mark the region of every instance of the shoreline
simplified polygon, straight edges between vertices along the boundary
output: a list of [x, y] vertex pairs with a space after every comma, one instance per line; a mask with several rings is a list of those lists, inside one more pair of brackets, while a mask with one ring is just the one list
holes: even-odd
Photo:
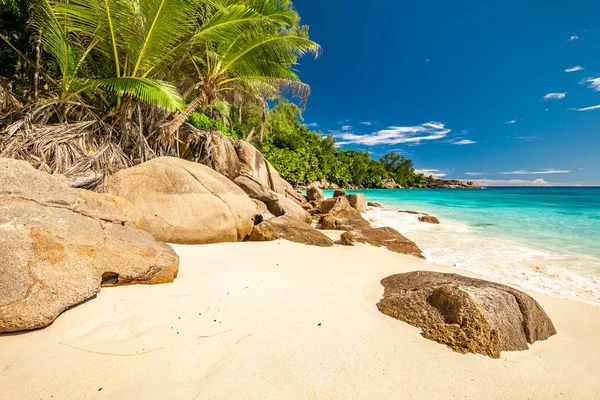
[[499, 360], [472, 354], [460, 354], [420, 336], [419, 329], [381, 314], [375, 307], [383, 292], [380, 280], [390, 275], [415, 270], [429, 270], [477, 277], [477, 275], [369, 246], [317, 248], [284, 241], [185, 246], [173, 246], [181, 258], [180, 276], [170, 285], [103, 288], [97, 298], [69, 310], [44, 330], [0, 336], [0, 383], [7, 398], [34, 399], [58, 398], [137, 399], [179, 398], [184, 399], [276, 398], [389, 399], [401, 391], [405, 397], [434, 398], [458, 396], [472, 399], [553, 398], [560, 393], [571, 399], [589, 399], [600, 391], [600, 382], [594, 377], [600, 351], [600, 308], [524, 290], [541, 304], [555, 324], [558, 334], [521, 352], [503, 352]]
[[[481, 231], [464, 221], [443, 217], [440, 225], [424, 224], [418, 221], [418, 216], [403, 213], [383, 203], [383, 208], [369, 207], [366, 214], [368, 219], [375, 227], [392, 226], [423, 249], [424, 254], [428, 261], [441, 265], [451, 265], [459, 271], [474, 273], [489, 279], [499, 279], [502, 283], [516, 285], [543, 294], [569, 300], [581, 302], [600, 307], [600, 296], [597, 292], [598, 285], [592, 280], [577, 274], [564, 266], [545, 265], [546, 261], [564, 257], [563, 262], [581, 262], [585, 259], [596, 260], [592, 255], [564, 251], [558, 252], [533, 242]], [[416, 211], [421, 215], [429, 214], [440, 217], [436, 210], [430, 210], [425, 206]], [[486, 254], [491, 251], [497, 254]]]

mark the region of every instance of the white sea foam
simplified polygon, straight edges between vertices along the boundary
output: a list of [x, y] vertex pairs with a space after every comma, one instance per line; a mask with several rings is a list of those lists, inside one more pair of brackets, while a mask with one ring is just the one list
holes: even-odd
[[366, 214], [369, 221], [376, 227], [385, 226], [393, 227], [418, 244], [429, 262], [448, 265], [529, 289], [550, 295], [593, 304], [600, 305], [600, 259], [591, 256], [541, 249], [527, 243], [518, 242], [507, 238], [491, 236], [481, 228], [469, 226], [458, 221], [442, 220], [440, 226], [419, 222], [418, 216], [387, 209], [369, 209]]

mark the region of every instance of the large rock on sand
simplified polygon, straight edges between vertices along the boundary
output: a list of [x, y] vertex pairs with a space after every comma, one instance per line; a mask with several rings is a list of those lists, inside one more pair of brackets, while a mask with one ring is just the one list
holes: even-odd
[[550, 319], [538, 303], [525, 293], [507, 286], [483, 280], [452, 274], [418, 271], [387, 277], [381, 282], [385, 289], [384, 296], [377, 306], [382, 313], [420, 328], [424, 337], [446, 345], [458, 352], [483, 354], [493, 358], [499, 358], [501, 351], [525, 350], [537, 340], [544, 340], [557, 333]]
[[263, 202], [267, 208], [269, 212], [276, 216], [280, 216], [287, 215], [303, 221], [307, 223], [311, 223], [311, 218], [307, 211], [297, 202], [283, 195], [278, 194], [251, 177], [246, 175], [242, 175], [234, 179], [234, 183], [240, 187], [251, 199]]
[[313, 184], [309, 185], [306, 191], [306, 196], [307, 200], [316, 202], [321, 203], [325, 198], [323, 191], [317, 185], [313, 183]]
[[333, 246], [334, 242], [322, 233], [312, 227], [312, 226], [292, 217], [286, 216], [279, 217], [264, 221], [258, 225], [255, 226], [254, 230], [250, 236], [250, 241], [272, 241], [282, 239], [298, 243], [323, 247], [329, 247]]
[[242, 189], [247, 195], [253, 199], [259, 200], [263, 202], [270, 202], [279, 200], [278, 194], [258, 182], [254, 178], [244, 175], [242, 175], [234, 179], [234, 183]]
[[53, 322], [63, 311], [96, 295], [102, 286], [141, 283], [161, 283], [173, 281], [177, 274], [179, 261], [174, 251], [167, 245], [158, 242], [148, 233], [133, 227], [128, 218], [113, 207], [113, 201], [126, 205], [126, 200], [113, 197], [106, 201], [104, 196], [70, 188], [66, 178], [46, 174], [36, 170], [26, 162], [4, 159], [0, 159], [0, 332], [11, 332], [45, 327]]
[[209, 134], [209, 146], [206, 147], [208, 153], [203, 155], [202, 159], [206, 160], [208, 166], [232, 180], [234, 180], [238, 177], [244, 175], [253, 179], [254, 181], [280, 195], [290, 199], [300, 204], [304, 204], [306, 200], [303, 195], [297, 192], [290, 183], [283, 179], [278, 172], [253, 145], [245, 141], [235, 141], [217, 132], [212, 132]]
[[192, 244], [200, 244], [241, 241], [251, 233], [254, 226], [253, 218], [257, 213], [256, 204], [248, 197], [244, 191], [226, 177], [204, 165], [172, 157], [160, 157], [134, 167], [122, 170], [115, 174], [108, 181], [108, 192], [124, 198], [134, 204], [134, 209], [130, 214], [137, 227], [149, 232], [158, 240], [169, 243]]
[[321, 205], [321, 211], [324, 215], [320, 217], [319, 222], [321, 229], [328, 230], [367, 230], [372, 228], [369, 222], [363, 218], [360, 212], [351, 206], [347, 198], [343, 196], [324, 200]]
[[366, 198], [364, 194], [350, 194], [345, 196], [347, 199], [351, 207], [357, 210], [362, 213], [366, 212], [367, 210]]
[[420, 258], [424, 258], [421, 250], [416, 244], [405, 237], [393, 228], [387, 227], [373, 229], [348, 231], [341, 235], [341, 244], [349, 246], [353, 246], [357, 243], [367, 243], [373, 246], [385, 248], [396, 253], [412, 255]]

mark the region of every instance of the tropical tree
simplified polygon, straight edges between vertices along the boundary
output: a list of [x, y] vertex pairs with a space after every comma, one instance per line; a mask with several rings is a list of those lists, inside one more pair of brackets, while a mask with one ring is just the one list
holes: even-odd
[[[305, 101], [310, 91], [309, 87], [301, 82], [293, 68], [299, 57], [307, 53], [318, 54], [319, 46], [308, 38], [307, 29], [299, 26], [299, 18], [290, 1], [284, 0], [251, 0], [240, 2], [211, 0], [209, 8], [212, 12], [187, 44], [189, 48], [187, 60], [191, 66], [189, 78], [194, 81], [194, 97], [184, 110], [163, 126], [165, 135], [171, 137], [195, 110], [212, 106], [217, 99], [226, 98], [229, 92], [241, 93], [243, 97], [261, 101], [266, 109], [267, 101], [282, 97], [282, 92], [287, 92], [300, 97]], [[265, 128], [266, 113], [262, 112], [261, 139]]]

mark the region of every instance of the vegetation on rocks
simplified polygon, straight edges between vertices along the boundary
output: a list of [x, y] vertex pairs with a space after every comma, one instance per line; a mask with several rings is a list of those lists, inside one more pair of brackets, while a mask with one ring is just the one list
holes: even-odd
[[395, 152], [386, 153], [379, 161], [373, 159], [370, 153], [365, 151], [347, 150], [336, 148], [334, 136], [312, 131], [303, 124], [301, 109], [294, 103], [279, 100], [269, 113], [265, 139], [260, 144], [261, 151], [286, 180], [296, 185], [305, 184], [317, 181], [324, 181], [342, 187], [357, 187], [370, 188], [381, 187], [391, 178], [402, 187], [417, 186], [427, 179], [421, 174], [415, 173], [413, 161]]
[[[221, 129], [228, 135], [261, 141], [265, 135], [268, 102], [283, 98], [296, 98], [304, 105], [310, 88], [299, 79], [294, 66], [300, 56], [319, 53], [319, 45], [308, 38], [308, 28], [300, 24], [300, 19], [290, 0], [0, 0], [0, 40], [3, 59], [0, 86], [0, 156], [24, 159], [39, 168], [72, 176], [85, 175], [91, 177], [81, 186], [94, 187], [104, 182], [114, 171], [163, 155], [194, 157], [195, 144], [203, 140], [203, 131], [186, 122], [191, 116], [191, 122], [203, 129]], [[260, 121], [258, 128], [243, 135], [237, 128], [222, 129], [243, 119], [247, 109]], [[210, 118], [193, 114], [198, 111]]]
[[295, 185], [322, 181], [342, 187], [387, 187], [392, 180], [403, 186], [417, 186], [426, 181], [424, 176], [415, 173], [411, 160], [392, 151], [376, 162], [367, 151], [337, 149], [332, 136], [312, 131], [302, 124], [302, 111], [311, 89], [299, 79], [295, 67], [299, 58], [307, 54], [319, 55], [320, 46], [309, 38], [309, 32], [289, 0], [0, 0], [0, 52], [3, 62], [0, 68], [0, 156], [26, 160], [39, 169], [65, 174], [74, 186], [89, 188], [103, 187], [112, 173], [159, 156], [174, 156], [199, 162], [199, 152], [206, 152], [208, 131], [219, 131], [232, 139], [245, 140], [257, 146], [284, 178]]

